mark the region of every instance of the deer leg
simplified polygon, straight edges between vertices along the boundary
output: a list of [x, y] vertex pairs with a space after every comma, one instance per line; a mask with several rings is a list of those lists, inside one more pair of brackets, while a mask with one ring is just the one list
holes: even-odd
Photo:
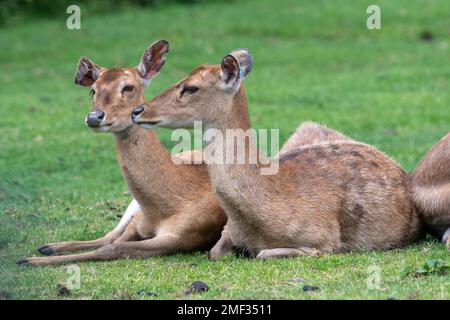
[[60, 264], [87, 261], [96, 261], [115, 260], [125, 258], [145, 258], [153, 256], [159, 256], [173, 253], [183, 248], [182, 243], [184, 242], [179, 237], [172, 234], [166, 234], [150, 239], [141, 241], [131, 242], [112, 243], [97, 249], [98, 250], [72, 255], [65, 255], [45, 257], [34, 257], [17, 261], [18, 266], [37, 265], [45, 265]]
[[290, 257], [303, 256], [317, 256], [318, 254], [318, 250], [314, 248], [302, 247], [297, 249], [291, 248], [280, 248], [261, 250], [256, 257], [256, 259], [265, 260], [265, 259], [280, 258]]
[[226, 226], [225, 226], [223, 231], [222, 232], [221, 237], [218, 241], [210, 251], [209, 256], [212, 261], [216, 261], [219, 257], [231, 255], [233, 252], [234, 245], [232, 241], [228, 231], [226, 230]]
[[120, 233], [116, 231], [112, 231], [102, 237], [94, 240], [84, 241], [72, 241], [53, 243], [48, 244], [37, 249], [41, 254], [48, 256], [65, 252], [70, 252], [84, 250], [92, 249], [96, 249], [103, 246], [113, 242], [117, 238], [120, 236]]
[[450, 227], [449, 227], [444, 234], [442, 238], [442, 241], [448, 246], [450, 246]]
[[116, 239], [112, 243], [126, 242], [142, 240], [142, 238], [138, 231], [137, 225], [138, 225], [140, 216], [136, 216], [129, 224], [126, 228], [124, 232]]
[[435, 237], [441, 240], [445, 243], [448, 236], [448, 233], [446, 238], [445, 234], [449, 228], [449, 224], [435, 224], [425, 223], [426, 231], [426, 232]]
[[96, 249], [113, 242], [123, 234], [132, 219], [140, 210], [139, 204], [134, 198], [125, 212], [116, 228], [104, 236], [100, 238], [95, 240], [85, 241], [71, 241], [54, 243], [48, 244], [37, 249], [41, 254], [47, 255], [51, 255], [66, 252], [70, 252], [82, 250], [92, 249]]

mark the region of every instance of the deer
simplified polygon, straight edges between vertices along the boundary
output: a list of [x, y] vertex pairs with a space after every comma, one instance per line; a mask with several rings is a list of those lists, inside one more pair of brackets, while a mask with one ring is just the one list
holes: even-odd
[[[427, 233], [439, 239], [450, 248], [450, 167], [449, 163], [450, 159], [450, 132], [428, 150], [414, 171], [408, 173], [411, 180], [413, 201], [417, 212], [426, 229]], [[296, 148], [301, 145], [314, 144], [326, 141], [355, 141], [342, 133], [313, 122], [306, 122], [301, 124], [297, 130], [288, 140], [280, 151], [280, 156]]]
[[[428, 150], [415, 170], [409, 173], [411, 180], [413, 201], [420, 219], [424, 224], [427, 233], [439, 239], [448, 247], [450, 246], [450, 148], [450, 132]], [[301, 145], [314, 144], [326, 141], [340, 141], [345, 140], [350, 141], [354, 140], [337, 131], [313, 122], [306, 122], [301, 124], [297, 130], [288, 140], [280, 151], [281, 155]]]
[[[262, 259], [317, 255], [372, 250], [385, 250], [403, 247], [416, 241], [422, 237], [422, 225], [413, 203], [410, 178], [396, 162], [372, 146], [337, 136], [329, 141], [319, 135], [317, 143], [294, 144], [302, 137], [293, 137], [289, 148], [279, 154], [279, 169], [276, 174], [268, 175], [261, 174], [262, 163], [224, 163], [208, 163], [207, 167], [213, 190], [228, 219], [220, 239], [210, 252], [210, 259], [215, 260], [224, 255], [229, 255], [235, 247], [245, 248], [250, 256], [257, 259]], [[253, 57], [247, 49], [236, 49], [224, 57], [219, 64], [205, 64], [196, 68], [181, 80], [159, 95], [134, 109], [132, 114], [133, 122], [145, 128], [192, 128], [195, 121], [200, 121], [206, 130], [213, 128], [223, 133], [230, 129], [246, 131], [251, 129], [243, 81], [253, 68]], [[223, 146], [205, 138], [205, 149], [211, 147], [211, 152], [231, 151], [235, 161], [238, 155], [235, 145]], [[250, 136], [245, 142], [245, 154], [251, 154], [257, 146]]]
[[427, 152], [419, 163], [415, 171], [411, 172], [412, 182], [413, 198], [417, 208], [419, 215], [425, 223], [428, 232], [440, 239], [448, 246], [450, 246], [450, 132], [439, 141]]
[[[413, 201], [420, 219], [424, 224], [427, 233], [441, 240], [448, 248], [450, 245], [450, 168], [449, 164], [450, 158], [450, 133], [448, 133], [425, 154], [415, 170], [409, 173], [411, 180]], [[301, 145], [314, 144], [326, 141], [340, 141], [345, 140], [350, 141], [354, 140], [337, 131], [313, 122], [305, 122], [300, 125], [297, 130], [288, 140], [280, 151], [280, 155]]]
[[[130, 114], [135, 106], [145, 101], [144, 89], [159, 73], [165, 62], [165, 55], [169, 50], [169, 43], [163, 39], [151, 45], [144, 53], [138, 66], [129, 68], [101, 68], [86, 57], [81, 57], [77, 68], [75, 84], [85, 87], [90, 87], [93, 99], [92, 110], [86, 117], [86, 125], [95, 132], [108, 132], [113, 134], [115, 142], [118, 162], [129, 189], [134, 197], [116, 228], [101, 238], [90, 241], [72, 241], [49, 244], [38, 249], [45, 257], [34, 257], [18, 261], [18, 265], [44, 265], [83, 261], [113, 260], [123, 258], [143, 258], [197, 250], [208, 250], [216, 243], [226, 222], [226, 217], [211, 188], [207, 169], [204, 164], [177, 164], [172, 161], [171, 156], [159, 140], [154, 130], [145, 130], [132, 123]], [[187, 152], [177, 155], [183, 159], [193, 159], [194, 153]], [[91, 250], [86, 252], [75, 254], [61, 254], [81, 250]]]

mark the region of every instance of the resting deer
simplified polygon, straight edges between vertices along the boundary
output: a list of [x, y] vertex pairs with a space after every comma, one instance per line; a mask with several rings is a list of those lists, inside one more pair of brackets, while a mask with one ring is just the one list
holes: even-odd
[[39, 249], [41, 253], [48, 255], [87, 249], [97, 250], [79, 254], [29, 258], [18, 262], [22, 265], [44, 265], [89, 260], [109, 260], [127, 257], [140, 258], [169, 254], [180, 251], [188, 251], [211, 248], [219, 238], [227, 218], [216, 200], [211, 188], [206, 165], [176, 165], [172, 160], [170, 155], [158, 139], [155, 132], [142, 129], [132, 124], [130, 115], [133, 107], [144, 102], [144, 88], [159, 72], [165, 61], [164, 55], [168, 50], [168, 43], [160, 40], [146, 50], [138, 67], [134, 68], [101, 68], [86, 58], [81, 58], [77, 71], [75, 84], [90, 87], [93, 98], [93, 108], [86, 118], [86, 124], [96, 132], [112, 132], [115, 139], [118, 161], [124, 177], [134, 198], [119, 224], [115, 229], [102, 238], [91, 241], [73, 241], [50, 244]]
[[[448, 246], [450, 246], [450, 134], [448, 134], [433, 146], [420, 162], [415, 171], [410, 173], [412, 180], [413, 201], [419, 216], [426, 226], [427, 232], [441, 240]], [[285, 144], [280, 152], [280, 156], [287, 152], [296, 148], [301, 145], [314, 144], [329, 141], [339, 141], [343, 140], [354, 141], [350, 138], [338, 132], [321, 125], [314, 123], [303, 123]]]
[[446, 245], [450, 245], [450, 134], [448, 134], [430, 149], [421, 161], [416, 169], [412, 174], [412, 184], [414, 201], [420, 216], [425, 223], [430, 233], [436, 236], [443, 241]]
[[[419, 216], [426, 226], [427, 232], [441, 240], [448, 246], [450, 245], [450, 137], [450, 133], [432, 147], [419, 164], [415, 171], [410, 173], [412, 179], [413, 201]], [[296, 148], [301, 145], [314, 144], [329, 141], [339, 141], [343, 140], [354, 141], [350, 138], [338, 132], [321, 125], [311, 122], [307, 122], [302, 124], [285, 144], [280, 152], [280, 156], [287, 152]]]
[[[213, 259], [230, 252], [232, 246], [245, 247], [252, 256], [260, 259], [376, 249], [388, 249], [402, 247], [421, 237], [421, 226], [412, 201], [409, 177], [395, 162], [373, 147], [350, 140], [325, 141], [320, 143], [296, 147], [280, 153], [278, 174], [272, 175], [260, 175], [260, 163], [230, 164], [211, 163], [208, 167], [211, 183], [221, 205], [228, 217], [227, 225], [219, 241], [210, 253]], [[204, 128], [214, 128], [225, 134], [227, 129], [240, 129], [246, 132], [250, 127], [246, 97], [242, 82], [252, 69], [252, 57], [246, 49], [238, 49], [223, 58], [219, 65], [203, 65], [195, 69], [182, 80], [148, 102], [133, 110], [133, 122], [145, 127], [192, 127], [195, 121], [202, 121]], [[209, 152], [235, 151], [234, 146], [228, 146], [223, 150], [213, 148], [219, 144], [207, 142], [206, 148], [213, 146]], [[254, 154], [255, 144], [251, 138], [246, 140], [244, 152]], [[234, 160], [239, 155], [233, 152]]]

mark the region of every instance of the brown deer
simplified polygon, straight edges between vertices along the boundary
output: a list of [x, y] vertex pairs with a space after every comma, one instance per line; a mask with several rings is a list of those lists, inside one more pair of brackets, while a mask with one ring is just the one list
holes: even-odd
[[[338, 137], [332, 141], [320, 138], [319, 143], [290, 148], [285, 152], [280, 153], [278, 174], [262, 176], [260, 163], [231, 164], [217, 163], [207, 164], [213, 189], [228, 217], [228, 221], [221, 238], [211, 252], [211, 258], [215, 259], [222, 255], [229, 254], [233, 246], [243, 247], [254, 257], [261, 259], [292, 256], [313, 255], [338, 252], [397, 248], [407, 245], [420, 237], [422, 227], [412, 200], [409, 176], [393, 160], [369, 145]], [[246, 97], [242, 82], [252, 69], [252, 57], [246, 49], [238, 49], [223, 58], [219, 65], [203, 65], [195, 69], [183, 79], [150, 101], [136, 108], [133, 113], [133, 122], [145, 127], [192, 127], [195, 121], [202, 121], [204, 128], [214, 128], [224, 134], [230, 129], [239, 129], [244, 132], [250, 129]], [[239, 156], [234, 145], [224, 147], [210, 141], [206, 145], [219, 153], [233, 150], [234, 161]], [[255, 143], [250, 138], [245, 140], [245, 154], [254, 154]]]
[[[173, 162], [170, 155], [158, 139], [155, 132], [142, 129], [132, 123], [130, 114], [134, 106], [144, 103], [144, 87], [158, 74], [165, 62], [164, 54], [168, 51], [168, 42], [158, 41], [146, 50], [138, 67], [132, 68], [115, 68], [109, 69], [100, 67], [84, 57], [80, 58], [75, 81], [78, 85], [90, 87], [93, 98], [93, 108], [86, 118], [86, 124], [96, 132], [112, 132], [115, 139], [118, 161], [124, 177], [134, 198], [119, 224], [115, 229], [102, 238], [91, 241], [73, 241], [51, 244], [37, 249], [43, 254], [49, 255], [86, 249], [97, 249], [93, 251], [71, 255], [59, 255], [48, 257], [35, 257], [19, 261], [18, 265], [41, 265], [90, 260], [108, 260], [128, 257], [139, 258], [210, 248], [216, 243], [226, 222], [226, 217], [219, 205], [211, 189], [207, 169], [204, 164], [194, 165], [183, 164], [178, 165]], [[180, 155], [185, 158], [191, 158], [190, 154]]]
[[[415, 171], [410, 173], [412, 179], [413, 201], [419, 216], [425, 224], [427, 232], [441, 240], [448, 246], [450, 246], [450, 132], [431, 148], [418, 165]], [[301, 145], [312, 144], [328, 141], [337, 141], [342, 140], [355, 141], [338, 132], [321, 125], [310, 122], [302, 124], [285, 144], [280, 152], [280, 156], [292, 149], [296, 148]]]
[[312, 145], [326, 142], [349, 141], [356, 141], [335, 130], [329, 128], [323, 125], [310, 121], [306, 121], [301, 123], [297, 129], [294, 133], [284, 144], [282, 148], [279, 153], [279, 157], [280, 157], [289, 152], [296, 149], [300, 146]]
[[450, 245], [450, 134], [448, 134], [434, 145], [421, 161], [416, 169], [412, 174], [412, 178], [413, 198], [420, 216], [424, 222], [429, 232], [443, 241], [446, 245]]
[[[450, 132], [431, 148], [421, 161], [415, 171], [410, 173], [412, 180], [413, 199], [415, 206], [420, 218], [425, 224], [427, 232], [441, 240], [448, 246], [450, 246]], [[312, 122], [308, 122], [301, 125], [285, 144], [280, 152], [280, 156], [289, 151], [301, 145], [314, 144], [327, 141], [337, 141], [342, 140], [355, 141], [350, 138], [338, 132], [321, 125]]]

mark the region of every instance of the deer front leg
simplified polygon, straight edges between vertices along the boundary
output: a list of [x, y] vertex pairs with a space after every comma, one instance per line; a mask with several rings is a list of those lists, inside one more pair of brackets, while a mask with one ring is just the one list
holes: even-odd
[[102, 247], [94, 251], [71, 255], [67, 255], [44, 257], [35, 257], [17, 261], [18, 266], [35, 265], [45, 265], [60, 264], [87, 261], [96, 261], [115, 260], [125, 258], [145, 258], [153, 256], [160, 256], [173, 253], [183, 248], [183, 242], [179, 237], [171, 234], [166, 234], [150, 239], [141, 241], [131, 242], [112, 243]]
[[235, 247], [232, 241], [229, 233], [227, 230], [227, 226], [225, 226], [223, 231], [222, 232], [221, 237], [219, 240], [210, 251], [209, 256], [212, 261], [216, 261], [219, 257], [224, 256], [231, 255], [233, 252], [233, 248]]
[[120, 221], [116, 228], [104, 236], [100, 238], [95, 240], [85, 241], [71, 241], [54, 243], [48, 244], [37, 249], [41, 254], [47, 255], [51, 255], [66, 252], [71, 252], [75, 251], [92, 249], [96, 249], [111, 243], [117, 239], [123, 234], [133, 217], [140, 212], [140, 206], [134, 198], [127, 208]]
[[298, 249], [290, 248], [280, 248], [261, 250], [256, 257], [256, 259], [264, 260], [268, 259], [277, 258], [294, 257], [299, 256], [317, 256], [319, 252], [318, 251], [318, 250], [314, 248], [303, 247]]
[[123, 233], [116, 239], [111, 243], [115, 243], [124, 242], [137, 241], [141, 240], [144, 238], [139, 234], [138, 227], [142, 216], [136, 215], [128, 225]]
[[106, 235], [100, 238], [94, 240], [84, 241], [72, 241], [53, 243], [48, 244], [37, 249], [41, 254], [48, 256], [65, 252], [69, 252], [93, 249], [96, 249], [111, 243], [121, 235], [121, 233], [117, 231], [113, 230]]

